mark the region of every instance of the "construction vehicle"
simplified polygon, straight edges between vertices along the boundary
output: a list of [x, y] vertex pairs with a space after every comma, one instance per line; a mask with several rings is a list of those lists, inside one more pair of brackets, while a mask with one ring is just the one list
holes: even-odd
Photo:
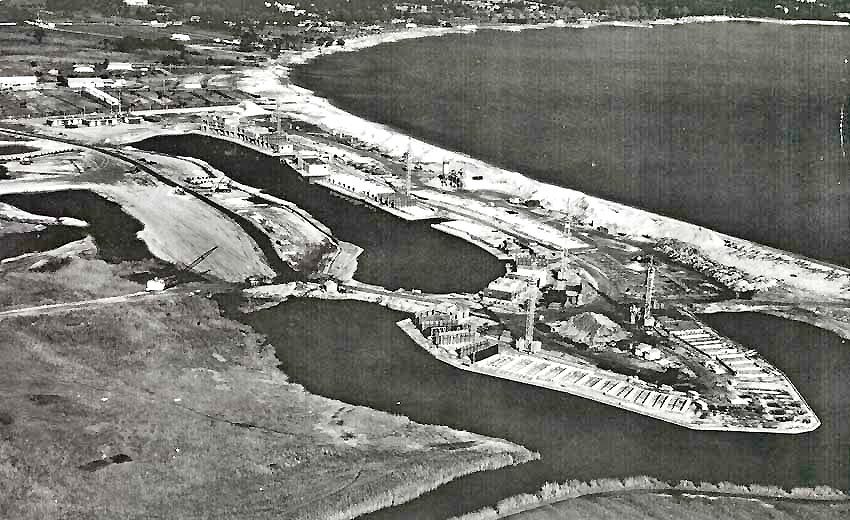
[[206, 251], [191, 262], [190, 264], [180, 267], [176, 274], [165, 277], [155, 277], [147, 281], [146, 286], [146, 291], [151, 292], [158, 292], [164, 290], [168, 287], [174, 286], [180, 276], [191, 271], [212, 254], [218, 247], [217, 245]]

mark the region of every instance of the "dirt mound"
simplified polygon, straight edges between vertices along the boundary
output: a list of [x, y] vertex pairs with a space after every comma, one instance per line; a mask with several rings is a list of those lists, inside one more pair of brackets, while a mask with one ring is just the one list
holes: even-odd
[[628, 333], [617, 324], [609, 318], [601, 314], [590, 312], [586, 312], [573, 316], [568, 320], [560, 323], [555, 329], [558, 334], [570, 341], [590, 346], [599, 345], [624, 339], [628, 337]]

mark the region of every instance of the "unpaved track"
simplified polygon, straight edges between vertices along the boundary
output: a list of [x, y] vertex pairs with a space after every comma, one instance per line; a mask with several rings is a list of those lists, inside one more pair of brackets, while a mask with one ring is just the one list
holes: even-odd
[[41, 305], [4, 311], [0, 311], [0, 319], [11, 317], [39, 315], [70, 311], [83, 308], [101, 306], [119, 303], [129, 302], [139, 300], [162, 299], [185, 295], [185, 290], [181, 290], [169, 289], [169, 290], [158, 292], [150, 292], [142, 291], [116, 296], [62, 303]]

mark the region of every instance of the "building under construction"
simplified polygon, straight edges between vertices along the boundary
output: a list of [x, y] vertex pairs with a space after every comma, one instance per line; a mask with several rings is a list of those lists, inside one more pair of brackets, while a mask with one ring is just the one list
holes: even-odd
[[445, 350], [453, 353], [456, 357], [466, 359], [473, 362], [483, 359], [498, 352], [498, 346], [495, 340], [481, 336], [473, 327], [469, 320], [469, 308], [461, 304], [445, 303], [417, 313], [414, 317], [414, 324], [433, 344]]

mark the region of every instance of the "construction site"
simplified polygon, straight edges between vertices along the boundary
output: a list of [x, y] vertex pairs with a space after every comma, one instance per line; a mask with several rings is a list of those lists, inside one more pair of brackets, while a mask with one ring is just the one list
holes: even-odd
[[[463, 369], [567, 392], [694, 429], [798, 433], [816, 429], [820, 422], [788, 379], [753, 351], [718, 335], [686, 310], [687, 303], [718, 301], [731, 297], [734, 291], [707, 276], [680, 267], [645, 244], [621, 238], [564, 213], [545, 210], [523, 201], [488, 202], [490, 208], [501, 211], [497, 219], [452, 203], [467, 180], [461, 165], [417, 161], [409, 151], [399, 159], [386, 156], [351, 138], [309, 129], [303, 131], [279, 109], [267, 115], [245, 119], [218, 113], [203, 118], [199, 132], [236, 142], [279, 160], [308, 183], [319, 185], [348, 199], [407, 220], [438, 219], [432, 227], [476, 244], [506, 263], [507, 272], [476, 294], [450, 296], [426, 295], [415, 289], [393, 292], [390, 297], [434, 304], [399, 325], [418, 343], [439, 358]], [[688, 322], [699, 338], [708, 337], [713, 343], [687, 342], [676, 328]], [[188, 182], [215, 192], [223, 189], [214, 176]], [[360, 288], [352, 286], [346, 297], [355, 297]], [[371, 297], [381, 288], [372, 288], [362, 295]]]
[[[466, 189], [482, 179], [464, 171], [466, 164], [414, 156], [412, 149], [394, 158], [352, 137], [328, 132], [288, 116], [279, 104], [265, 109], [254, 105], [181, 119], [188, 130], [238, 144], [277, 160], [281, 170], [293, 171], [305, 182], [403, 220], [430, 222], [433, 228], [477, 245], [503, 262], [506, 272], [475, 294], [424, 294], [417, 288], [396, 291], [355, 283], [359, 246], [338, 240], [323, 224], [295, 204], [233, 179], [201, 160], [122, 148], [120, 156], [170, 186], [170, 197], [190, 197], [240, 223], [274, 262], [317, 279], [335, 281], [333, 292], [373, 301], [376, 295], [396, 303], [410, 301], [416, 310], [400, 325], [411, 338], [437, 358], [459, 368], [577, 395], [694, 429], [797, 433], [817, 429], [818, 419], [788, 379], [754, 351], [720, 336], [687, 311], [687, 304], [727, 300], [735, 292], [717, 279], [679, 265], [649, 243], [619, 236], [566, 211], [547, 209], [532, 199], [495, 199]], [[49, 118], [33, 123], [73, 136], [90, 128]], [[186, 266], [216, 253], [217, 241], [183, 261]], [[123, 128], [151, 124], [124, 118], [113, 121]], [[164, 279], [151, 280], [147, 289], [157, 291], [169, 285]], [[251, 285], [273, 282], [269, 274], [251, 277]], [[22, 169], [29, 156], [14, 157]]]

